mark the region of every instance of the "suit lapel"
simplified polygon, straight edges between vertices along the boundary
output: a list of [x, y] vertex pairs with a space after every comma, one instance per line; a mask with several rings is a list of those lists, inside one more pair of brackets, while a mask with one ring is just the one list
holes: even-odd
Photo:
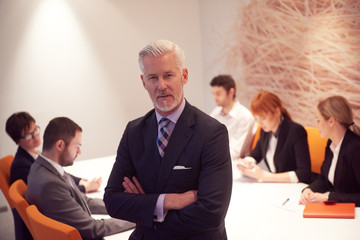
[[186, 103], [185, 109], [178, 120], [173, 131], [168, 144], [166, 148], [166, 151], [160, 168], [159, 177], [157, 188], [157, 192], [161, 192], [164, 187], [166, 183], [168, 178], [173, 170], [173, 169], [176, 164], [179, 157], [186, 147], [193, 134], [192, 126], [195, 124], [194, 115], [192, 111], [192, 107], [190, 104]]
[[38, 163], [45, 168], [51, 172], [55, 175], [59, 177], [60, 179], [66, 183], [65, 179], [63, 179], [63, 178], [57, 170], [46, 160], [40, 156], [39, 156], [36, 161]]
[[342, 179], [344, 179], [343, 176], [344, 164], [346, 169], [347, 164], [346, 163], [347, 160], [346, 155], [347, 152], [346, 147], [350, 144], [350, 138], [349, 131], [348, 129], [344, 136], [340, 149], [334, 175], [334, 188], [339, 184]]
[[157, 129], [157, 124], [155, 112], [153, 112], [152, 116], [149, 117], [146, 121], [146, 126], [143, 130], [143, 138], [142, 136], [145, 155], [145, 156], [149, 156], [150, 161], [148, 165], [149, 169], [148, 170], [152, 171], [155, 176], [157, 176], [159, 172], [160, 164], [160, 160], [156, 142], [158, 132]]
[[278, 170], [278, 165], [279, 165], [278, 161], [278, 157], [277, 157], [282, 149], [284, 149], [284, 147], [286, 144], [286, 135], [288, 134], [289, 130], [289, 124], [287, 119], [283, 119], [282, 123], [279, 126], [278, 132], [278, 136], [277, 143], [274, 155], [274, 164]]
[[72, 181], [74, 188], [70, 186], [60, 173], [46, 160], [40, 156], [39, 156], [36, 161], [38, 163], [43, 167], [45, 168], [55, 175], [65, 183], [68, 187], [72, 196], [73, 197], [82, 203], [80, 203], [80, 204], [84, 210], [85, 211], [89, 213], [90, 216], [91, 214], [91, 212], [87, 203], [79, 189], [77, 187], [74, 181], [73, 181], [70, 176], [70, 181]]
[[270, 171], [270, 169], [267, 158], [266, 159], [266, 154], [268, 149], [270, 138], [272, 133], [264, 132], [262, 129], [261, 132], [262, 130], [264, 135], [263, 136], [264, 140], [262, 146], [261, 145], [262, 149], [262, 154], [266, 165], [269, 171]]

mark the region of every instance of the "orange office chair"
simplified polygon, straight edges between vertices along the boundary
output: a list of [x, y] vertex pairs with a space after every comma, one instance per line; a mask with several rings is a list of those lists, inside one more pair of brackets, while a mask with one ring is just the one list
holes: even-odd
[[33, 230], [35, 234], [35, 240], [80, 240], [82, 239], [77, 229], [73, 227], [55, 220], [47, 217], [40, 212], [35, 205], [31, 205], [26, 211], [31, 225]]
[[26, 213], [26, 210], [29, 206], [29, 204], [25, 198], [25, 192], [27, 188], [27, 186], [22, 179], [19, 179], [12, 184], [9, 189], [9, 196], [14, 206], [29, 230], [32, 236], [34, 237], [34, 234], [29, 221], [28, 217]]
[[14, 208], [14, 206], [12, 203], [12, 202], [9, 197], [10, 177], [10, 171], [11, 165], [14, 159], [14, 157], [13, 155], [9, 155], [0, 159], [0, 188], [2, 191], [9, 204], [10, 208]]
[[253, 140], [251, 146], [251, 151], [254, 149], [260, 137], [261, 129], [260, 125], [257, 123], [256, 122], [257, 126], [257, 129], [255, 134], [254, 135]]
[[323, 138], [321, 137], [318, 129], [313, 127], [305, 127], [306, 132], [307, 130], [308, 140], [309, 150], [310, 154], [311, 166], [311, 171], [315, 173], [320, 174], [321, 168], [322, 163], [325, 157], [325, 150], [327, 143], [328, 139], [327, 138]]

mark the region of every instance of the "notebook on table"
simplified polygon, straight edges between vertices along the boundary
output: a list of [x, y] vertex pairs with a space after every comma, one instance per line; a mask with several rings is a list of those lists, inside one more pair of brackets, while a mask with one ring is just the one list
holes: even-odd
[[343, 218], [354, 219], [355, 217], [355, 203], [339, 203], [333, 202], [331, 203], [307, 203], [305, 206], [303, 213], [303, 217], [306, 218]]

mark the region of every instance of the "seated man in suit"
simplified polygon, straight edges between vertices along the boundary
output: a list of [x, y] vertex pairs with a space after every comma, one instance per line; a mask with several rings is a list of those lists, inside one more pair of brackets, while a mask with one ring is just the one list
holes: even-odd
[[[39, 155], [38, 148], [41, 144], [40, 131], [40, 127], [36, 125], [35, 119], [27, 112], [16, 112], [9, 117], [6, 122], [6, 132], [18, 146], [18, 148], [11, 166], [10, 177], [10, 184], [21, 178], [27, 185], [27, 179], [31, 166]], [[31, 240], [32, 237], [25, 224], [22, 220], [16, 209], [12, 209], [14, 219], [15, 235], [17, 240]], [[76, 177], [71, 175], [75, 182], [77, 187], [83, 192], [92, 192], [98, 190], [102, 182], [101, 178], [95, 178], [90, 181]]]
[[64, 171], [63, 167], [72, 165], [78, 154], [81, 154], [82, 132], [81, 127], [71, 120], [64, 117], [52, 119], [46, 128], [44, 133], [43, 152], [32, 165], [29, 172], [27, 190], [24, 196], [30, 204], [36, 205], [41, 213], [51, 218], [74, 227], [78, 230], [83, 239], [97, 239], [132, 228], [135, 224], [117, 219], [94, 220], [90, 214], [107, 214], [104, 203], [101, 199], [95, 199], [89, 198], [77, 188], [72, 178]]
[[[41, 144], [40, 131], [40, 127], [36, 125], [35, 119], [27, 112], [18, 112], [13, 114], [7, 119], [6, 126], [6, 132], [13, 140], [18, 146], [17, 152], [16, 152], [14, 160], [11, 167], [10, 180], [10, 184], [14, 182], [19, 179], [22, 179], [27, 184], [27, 177], [31, 166], [39, 155], [38, 148]], [[84, 179], [71, 175], [77, 186], [82, 192], [87, 193], [91, 192], [98, 191], [102, 181], [101, 177], [90, 180]]]
[[159, 40], [146, 46], [139, 54], [139, 61], [143, 86], [147, 90], [155, 108], [142, 117], [128, 123], [118, 148], [116, 161], [114, 165], [105, 191], [104, 200], [109, 213], [113, 217], [130, 221], [136, 223], [136, 228], [129, 239], [201, 239], [214, 240], [227, 239], [224, 220], [230, 200], [232, 185], [232, 171], [227, 130], [225, 126], [187, 102], [184, 98], [183, 87], [188, 81], [188, 72], [184, 65], [184, 52], [175, 44], [166, 40]]

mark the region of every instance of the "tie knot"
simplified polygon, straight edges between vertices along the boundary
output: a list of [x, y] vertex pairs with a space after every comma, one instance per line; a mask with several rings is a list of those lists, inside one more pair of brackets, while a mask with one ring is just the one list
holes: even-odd
[[166, 127], [169, 123], [171, 121], [167, 118], [162, 118], [159, 123], [161, 128], [164, 127]]

